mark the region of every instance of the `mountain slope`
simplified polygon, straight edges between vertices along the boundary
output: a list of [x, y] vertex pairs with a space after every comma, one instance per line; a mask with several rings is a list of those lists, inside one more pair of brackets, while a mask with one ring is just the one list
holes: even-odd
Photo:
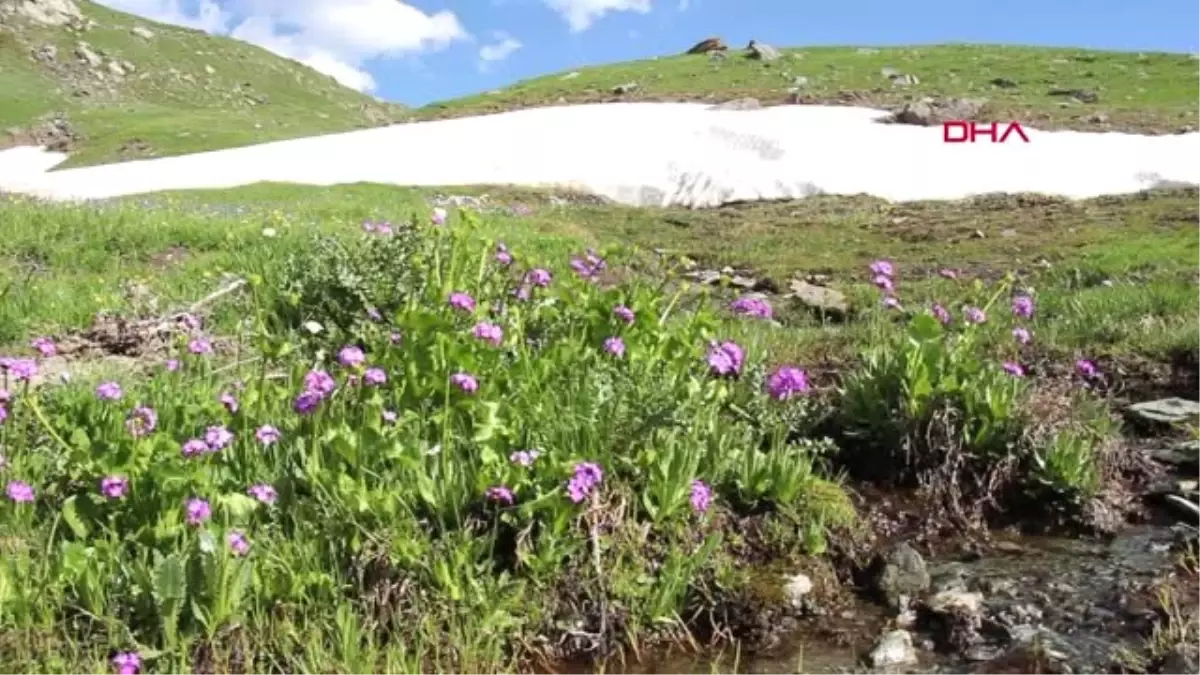
[[356, 92], [301, 64], [240, 41], [148, 21], [83, 0], [0, 0], [0, 131], [0, 144], [46, 142], [72, 152], [68, 166], [195, 152], [381, 125], [403, 118], [405, 109]]
[[[1090, 50], [988, 45], [931, 45], [883, 48], [823, 47], [779, 49], [780, 58], [769, 61], [748, 58], [744, 51], [730, 49], [724, 59], [702, 55], [681, 55], [594, 67], [522, 81], [500, 90], [430, 105], [415, 111], [418, 118], [431, 119], [482, 114], [544, 105], [616, 101], [722, 101], [751, 96], [766, 104], [788, 102], [844, 104], [889, 108], [925, 97], [961, 97], [987, 100], [982, 120], [1017, 120], [1039, 128], [1170, 133], [1196, 128], [1199, 94], [1197, 61], [1187, 54], [1106, 52]], [[1082, 100], [1070, 95], [1079, 91]]]

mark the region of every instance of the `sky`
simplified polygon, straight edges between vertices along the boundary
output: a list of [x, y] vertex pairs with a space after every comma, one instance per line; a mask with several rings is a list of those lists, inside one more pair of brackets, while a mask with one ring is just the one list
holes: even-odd
[[519, 80], [591, 65], [679, 53], [705, 37], [719, 36], [736, 48], [753, 39], [779, 46], [831, 45], [876, 46], [949, 42], [997, 43], [1196, 53], [1200, 50], [1200, 4], [1195, 0], [922, 0], [905, 3], [881, 0], [470, 0], [97, 0], [103, 4], [159, 21], [191, 27], [244, 40], [304, 63], [361, 92], [414, 106], [498, 88]]

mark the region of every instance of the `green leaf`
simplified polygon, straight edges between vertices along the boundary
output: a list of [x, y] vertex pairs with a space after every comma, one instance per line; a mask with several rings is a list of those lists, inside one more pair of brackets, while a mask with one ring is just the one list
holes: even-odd
[[76, 507], [77, 495], [73, 495], [64, 501], [61, 512], [63, 521], [67, 524], [77, 539], [86, 539], [90, 530], [79, 514]]
[[155, 566], [154, 577], [154, 592], [161, 605], [180, 601], [186, 596], [186, 579], [184, 565], [178, 554], [171, 554], [160, 559]]
[[258, 507], [259, 503], [254, 499], [245, 494], [237, 493], [230, 493], [219, 496], [218, 502], [222, 508], [226, 510], [233, 520], [238, 521], [244, 520]]
[[80, 428], [75, 428], [70, 435], [70, 444], [75, 447], [85, 452], [91, 451], [91, 441], [84, 429]]

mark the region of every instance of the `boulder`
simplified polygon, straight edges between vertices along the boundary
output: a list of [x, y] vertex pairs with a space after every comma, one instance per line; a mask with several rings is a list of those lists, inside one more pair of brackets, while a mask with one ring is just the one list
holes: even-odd
[[869, 665], [874, 668], [885, 668], [913, 664], [918, 661], [911, 634], [904, 630], [893, 630], [880, 638], [872, 649], [868, 656]]
[[750, 58], [766, 61], [772, 61], [780, 58], [780, 54], [777, 49], [767, 44], [759, 42], [751, 39], [746, 48], [747, 56]]
[[886, 121], [894, 123], [927, 126], [937, 125], [947, 121], [963, 121], [975, 119], [983, 108], [985, 102], [974, 100], [953, 98], [943, 99], [926, 98], [916, 102], [907, 103], [895, 111]]
[[715, 52], [722, 52], [728, 50], [727, 46], [720, 37], [710, 37], [697, 43], [687, 50], [686, 54], [703, 54]]

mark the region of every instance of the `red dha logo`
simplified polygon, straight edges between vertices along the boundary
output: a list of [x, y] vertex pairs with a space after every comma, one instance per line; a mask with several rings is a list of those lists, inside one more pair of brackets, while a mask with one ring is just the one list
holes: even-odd
[[998, 126], [996, 122], [992, 122], [986, 125], [965, 121], [948, 121], [943, 123], [943, 143], [975, 143], [978, 136], [985, 136], [991, 139], [991, 143], [1004, 143], [1014, 131], [1026, 143], [1031, 142], [1019, 123], [1015, 121], [1008, 124], [1002, 133], [998, 133]]

